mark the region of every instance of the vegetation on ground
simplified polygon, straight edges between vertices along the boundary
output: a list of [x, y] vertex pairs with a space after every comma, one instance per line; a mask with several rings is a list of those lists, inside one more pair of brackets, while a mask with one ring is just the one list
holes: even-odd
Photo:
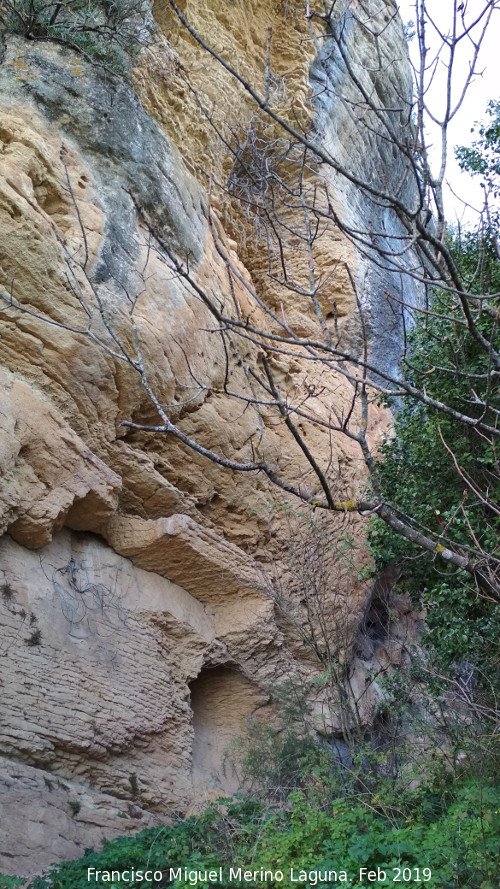
[[[88, 851], [80, 860], [57, 865], [50, 874], [31, 881], [29, 889], [82, 889], [89, 885], [109, 885], [108, 871], [152, 871], [158, 878], [152, 885], [163, 887], [207, 886], [204, 871], [222, 867], [222, 881], [218, 877], [210, 885], [292, 887], [303, 870], [302, 885], [321, 885], [331, 889], [345, 885], [344, 871], [353, 889], [367, 886], [366, 873], [360, 880], [360, 869], [385, 872], [386, 877], [377, 881], [379, 887], [395, 886], [394, 879], [399, 873], [401, 883], [431, 886], [435, 889], [494, 889], [500, 866], [498, 835], [500, 827], [500, 787], [484, 774], [481, 786], [466, 774], [454, 783], [449, 774], [435, 775], [433, 783], [421, 786], [387, 809], [376, 796], [365, 800], [343, 796], [324, 802], [324, 785], [291, 795], [287, 807], [275, 810], [254, 799], [222, 800], [201, 814], [171, 827], [148, 829], [131, 838], [121, 838], [106, 844], [101, 852]], [[255, 879], [247, 880], [231, 878], [229, 867], [255, 871]], [[136, 888], [148, 884], [129, 875], [128, 886]], [[104, 872], [88, 883], [88, 868]], [[195, 874], [185, 878], [184, 869], [202, 874], [195, 885]], [[263, 880], [259, 870], [273, 872]], [[169, 870], [183, 868], [176, 878]]]

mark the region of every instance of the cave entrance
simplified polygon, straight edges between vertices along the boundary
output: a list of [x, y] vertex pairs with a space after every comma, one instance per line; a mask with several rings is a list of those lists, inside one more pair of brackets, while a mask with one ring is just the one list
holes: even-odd
[[245, 734], [247, 720], [256, 716], [268, 703], [266, 695], [234, 666], [227, 665], [204, 669], [190, 685], [194, 735], [192, 751], [192, 778], [196, 801], [200, 802], [220, 793], [233, 794], [239, 789], [239, 777], [231, 760], [231, 745]]

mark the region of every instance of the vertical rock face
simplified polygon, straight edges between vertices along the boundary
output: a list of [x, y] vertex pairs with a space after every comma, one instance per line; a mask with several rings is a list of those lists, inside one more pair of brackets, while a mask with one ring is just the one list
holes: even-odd
[[[262, 297], [279, 306], [284, 296], [270, 279], [263, 245], [224, 193], [208, 192], [207, 175], [226, 182], [232, 165], [216, 140], [213, 124], [238, 138], [261, 125], [245, 95], [222, 67], [198, 48], [164, 5], [157, 4], [155, 36], [125, 81], [78, 55], [70, 48], [8, 36], [0, 66], [0, 489], [0, 871], [25, 873], [77, 854], [105, 839], [163, 821], [237, 786], [220, 750], [245, 729], [245, 719], [270, 715], [269, 685], [299, 674], [306, 681], [321, 668], [276, 607], [269, 562], [287, 571], [279, 531], [293, 523], [306, 536], [308, 524], [255, 473], [232, 475], [169, 437], [124, 428], [119, 421], [158, 422], [137, 366], [123, 359], [123, 350], [137, 359], [136, 344], [152, 390], [186, 435], [230, 459], [249, 459], [258, 427], [255, 415], [222, 391], [225, 377], [232, 392], [246, 385], [240, 363], [225, 351], [207, 308], [173, 271], [167, 252], [188, 263], [198, 287], [224, 306], [263, 322], [244, 285], [250, 281]], [[315, 49], [297, 4], [187, 0], [182, 9], [211, 45], [260, 90], [271, 74], [275, 107], [304, 123], [312, 119], [330, 151], [355, 158], [375, 175], [390, 162], [379, 143], [353, 128], [339, 100], [346, 68], [328, 53], [329, 39], [309, 72]], [[349, 570], [333, 559], [324, 603], [328, 629], [342, 657], [351, 658], [368, 591], [355, 569], [364, 562], [362, 520], [357, 517], [328, 526], [335, 540], [348, 532], [356, 550]], [[356, 299], [351, 281], [365, 283], [368, 263], [332, 224], [327, 226], [315, 259], [327, 278], [341, 328], [356, 330]], [[338, 475], [339, 495], [356, 496], [366, 482], [359, 454], [350, 440], [333, 440], [318, 426], [308, 437], [309, 448]], [[316, 378], [307, 364], [291, 356], [276, 361], [276, 372], [288, 392], [324, 383], [326, 396], [317, 400], [317, 417], [349, 410], [352, 393]], [[387, 105], [409, 89], [402, 28], [394, 21], [383, 40], [387, 60], [375, 85]], [[394, 364], [396, 339], [384, 313], [385, 269], [377, 270], [363, 289], [376, 356], [388, 351], [387, 365]], [[310, 483], [302, 451], [270, 420], [264, 423], [261, 446], [267, 457], [294, 482]], [[355, 204], [354, 193], [331, 181], [340, 209], [355, 225], [376, 210]], [[309, 330], [309, 311], [291, 297], [284, 310], [300, 330]], [[326, 72], [337, 89], [308, 104]], [[345, 45], [361, 58], [372, 49], [357, 36]], [[231, 291], [220, 245], [237, 271]], [[288, 257], [299, 280], [306, 267], [296, 251]], [[248, 344], [242, 356], [251, 368], [260, 360]], [[377, 702], [366, 697], [364, 718], [369, 722]], [[374, 415], [374, 433], [386, 423], [382, 411]], [[395, 184], [399, 176], [397, 156], [391, 164]], [[154, 225], [160, 241], [152, 242], [148, 225]], [[207, 224], [209, 200], [215, 224]]]
[[[397, 215], [382, 195], [387, 194], [415, 212], [420, 204], [415, 171], [411, 158], [411, 121], [413, 86], [401, 21], [394, 2], [364, 4], [361, 16], [357, 4], [343, 1], [335, 4], [331, 21], [332, 40], [325, 42], [313, 62], [310, 75], [319, 130], [325, 147], [346, 171], [345, 177], [334, 174], [330, 178], [340, 217], [351, 230], [360, 250], [357, 278], [358, 293], [371, 343], [370, 355], [374, 365], [397, 377], [403, 325], [401, 301], [408, 307], [417, 306], [421, 299], [421, 289], [407, 272], [413, 261], [411, 252], [404, 249], [408, 234]], [[356, 185], [360, 180], [374, 190], [360, 189]]]

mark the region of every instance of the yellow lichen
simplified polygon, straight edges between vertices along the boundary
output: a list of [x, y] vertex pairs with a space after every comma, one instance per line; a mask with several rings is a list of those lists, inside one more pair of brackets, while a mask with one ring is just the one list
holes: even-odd
[[334, 503], [334, 509], [340, 511], [351, 511], [355, 510], [357, 506], [356, 501], [350, 500], [335, 500]]

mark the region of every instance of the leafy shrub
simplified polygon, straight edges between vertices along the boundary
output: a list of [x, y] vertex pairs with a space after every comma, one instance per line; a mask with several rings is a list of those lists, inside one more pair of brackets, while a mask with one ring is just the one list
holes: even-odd
[[20, 886], [26, 881], [22, 878], [0, 874], [0, 889], [15, 889], [15, 887]]
[[[311, 783], [312, 777], [324, 787], [331, 777], [332, 769], [332, 757], [326, 749], [322, 749], [312, 736], [301, 733], [296, 725], [288, 722], [283, 728], [266, 723], [248, 722], [246, 737], [235, 741], [228, 752], [227, 759], [230, 765], [234, 767], [241, 780], [242, 785], [268, 804], [280, 805], [285, 803], [290, 793], [304, 788]], [[328, 795], [325, 791], [324, 802], [328, 802]]]
[[[63, 863], [53, 868], [49, 876], [38, 878], [30, 884], [30, 889], [80, 889], [87, 885], [87, 867], [105, 871], [148, 868], [162, 871], [163, 879], [153, 884], [163, 889], [169, 884], [169, 868], [187, 867], [196, 871], [223, 866], [223, 879], [217, 885], [229, 887], [228, 868], [240, 864], [253, 870], [282, 871], [283, 881], [268, 879], [265, 884], [270, 887], [290, 887], [290, 868], [312, 871], [345, 870], [354, 889], [365, 886], [367, 881], [359, 881], [359, 869], [365, 867], [371, 870], [381, 867], [387, 872], [387, 879], [376, 883], [382, 887], [393, 886], [393, 867], [430, 868], [432, 872], [431, 886], [441, 889], [492, 889], [500, 864], [498, 837], [500, 826], [500, 785], [466, 776], [455, 786], [445, 781], [421, 787], [407, 798], [404, 812], [395, 805], [389, 817], [380, 809], [377, 798], [351, 800], [336, 798], [327, 812], [316, 807], [307, 792], [295, 792], [290, 796], [287, 810], [277, 811], [251, 799], [222, 800], [199, 816], [190, 818], [170, 828], [148, 829], [131, 838], [121, 838], [106, 844], [101, 853], [89, 852], [77, 861]], [[190, 884], [182, 878], [173, 882], [179, 889]], [[134, 889], [148, 884], [133, 880], [127, 884]], [[94, 885], [108, 885], [100, 877]], [[245, 885], [263, 885], [258, 879]], [[332, 882], [327, 887], [344, 885]]]
[[[406, 404], [396, 416], [394, 434], [382, 447], [378, 467], [382, 495], [406, 516], [412, 516], [416, 527], [447, 545], [447, 540], [490, 566], [493, 573], [500, 563], [498, 503], [500, 499], [500, 464], [494, 441], [451, 417], [446, 417], [421, 404]], [[402, 585], [426, 608], [428, 632], [426, 643], [443, 668], [469, 663], [476, 669], [476, 677], [488, 676], [483, 686], [498, 682], [500, 611], [495, 595], [476, 587], [464, 572], [436, 565], [432, 556], [424, 555], [406, 540], [393, 534], [378, 519], [371, 528], [371, 542], [378, 566], [393, 562], [402, 566]], [[458, 411], [478, 400], [477, 413], [496, 426], [500, 403], [498, 385], [491, 386], [489, 358], [466, 328], [455, 324], [452, 301], [445, 292], [435, 296], [431, 315], [418, 322], [410, 338], [411, 348], [405, 368], [405, 379], [416, 383], [425, 377], [428, 395], [446, 401]], [[500, 290], [500, 265], [487, 235], [470, 233], [450, 238], [449, 245], [465, 277], [469, 277], [472, 292], [491, 293], [486, 309], [474, 309], [476, 326], [482, 335], [494, 343], [498, 336], [498, 297], [493, 296]]]
[[474, 143], [472, 147], [460, 147], [454, 150], [461, 168], [474, 176], [480, 176], [484, 184], [494, 197], [499, 197], [500, 191], [500, 100], [491, 100], [488, 104], [487, 112], [489, 117], [489, 122], [476, 124], [472, 131], [478, 133], [479, 137]]

